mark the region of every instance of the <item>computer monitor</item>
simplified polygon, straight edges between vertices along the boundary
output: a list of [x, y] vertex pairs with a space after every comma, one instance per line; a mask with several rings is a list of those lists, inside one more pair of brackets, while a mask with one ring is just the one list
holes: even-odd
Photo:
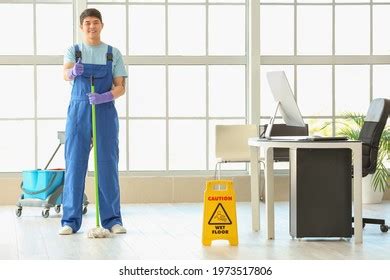
[[290, 86], [284, 71], [274, 71], [270, 72], [267, 72], [267, 79], [276, 104], [274, 115], [271, 118], [269, 124], [265, 133], [265, 138], [270, 138], [273, 124], [278, 111], [280, 109], [281, 114], [286, 125], [293, 126], [304, 127], [305, 125], [302, 116], [295, 100]]

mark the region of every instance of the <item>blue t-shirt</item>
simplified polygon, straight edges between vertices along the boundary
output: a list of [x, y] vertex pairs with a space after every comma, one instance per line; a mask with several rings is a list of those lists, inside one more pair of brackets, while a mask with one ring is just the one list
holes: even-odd
[[[78, 44], [80, 50], [82, 54], [82, 63], [91, 64], [97, 64], [106, 65], [106, 56], [108, 48], [108, 45], [102, 42], [102, 43], [96, 46], [86, 45], [88, 44], [82, 43]], [[128, 77], [127, 72], [123, 60], [122, 56], [120, 52], [117, 48], [113, 47], [112, 49], [113, 55], [113, 61], [112, 65], [113, 71], [113, 77]], [[74, 46], [70, 46], [67, 50], [64, 56], [64, 63], [76, 63], [75, 50]]]

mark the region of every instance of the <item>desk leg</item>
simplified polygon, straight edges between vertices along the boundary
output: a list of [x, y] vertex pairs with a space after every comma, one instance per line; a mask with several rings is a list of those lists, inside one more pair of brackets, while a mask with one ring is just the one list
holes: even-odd
[[363, 241], [362, 231], [363, 227], [362, 218], [362, 149], [360, 145], [359, 148], [353, 149], [353, 155], [354, 177], [353, 182], [354, 204], [353, 202], [354, 208], [354, 234], [355, 244], [361, 244]]
[[252, 230], [255, 231], [259, 231], [260, 227], [260, 222], [259, 193], [259, 179], [258, 156], [258, 152], [260, 148], [251, 146], [250, 148], [251, 164], [251, 195], [252, 217]]
[[274, 185], [273, 162], [273, 148], [268, 148], [265, 152], [265, 195], [266, 213], [267, 235], [267, 239], [274, 239]]

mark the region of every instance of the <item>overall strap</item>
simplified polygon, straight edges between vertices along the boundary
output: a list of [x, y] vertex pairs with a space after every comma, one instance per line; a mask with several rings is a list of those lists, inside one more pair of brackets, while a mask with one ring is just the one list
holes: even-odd
[[108, 45], [108, 48], [106, 56], [107, 60], [107, 65], [110, 65], [111, 67], [113, 60], [112, 46]]
[[77, 44], [74, 46], [75, 50], [75, 53], [76, 63], [80, 57], [82, 60], [82, 54], [79, 48], [78, 44]]

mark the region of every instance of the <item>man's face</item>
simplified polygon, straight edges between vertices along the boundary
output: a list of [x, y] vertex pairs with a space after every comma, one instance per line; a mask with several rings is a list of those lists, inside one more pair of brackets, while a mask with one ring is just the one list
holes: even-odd
[[103, 24], [98, 18], [94, 17], [87, 17], [83, 20], [83, 25], [82, 23], [81, 28], [83, 32], [87, 38], [92, 39], [100, 38], [100, 34], [103, 27]]

